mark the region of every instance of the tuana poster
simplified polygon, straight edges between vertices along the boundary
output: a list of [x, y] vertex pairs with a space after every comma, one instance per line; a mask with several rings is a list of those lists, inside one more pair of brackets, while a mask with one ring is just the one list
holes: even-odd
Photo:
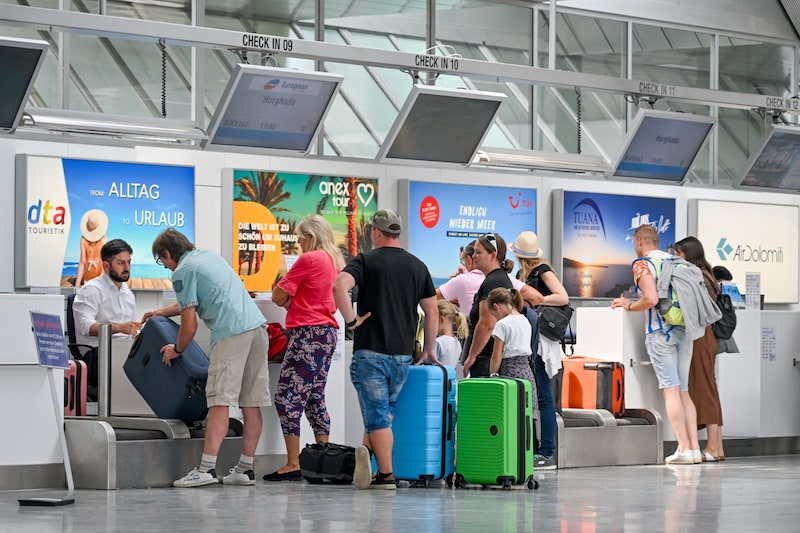
[[[486, 233], [498, 234], [510, 245], [519, 233], [526, 230], [536, 231], [536, 190], [529, 188], [482, 186], [404, 180], [400, 183], [401, 215], [407, 235], [408, 250], [426, 264], [437, 287], [444, 283], [457, 272], [460, 262], [460, 248]], [[508, 250], [507, 259], [515, 260], [515, 256]]]
[[173, 227], [194, 241], [194, 167], [74, 159], [20, 155], [18, 159], [17, 184], [17, 260], [25, 263], [17, 266], [17, 287], [76, 287], [103, 273], [100, 249], [109, 240], [119, 238], [129, 243], [133, 249], [129, 287], [133, 289], [171, 290], [170, 272], [153, 261], [151, 250], [153, 240], [164, 228]]
[[636, 228], [643, 224], [650, 224], [658, 231], [661, 250], [670, 251], [675, 241], [674, 221], [675, 217], [675, 199], [563, 191], [562, 250], [562, 282], [570, 297], [585, 298], [614, 298], [631, 290], [633, 285], [631, 262], [636, 258], [632, 236]]
[[378, 195], [378, 179], [347, 176], [328, 176], [252, 170], [233, 170], [233, 238], [232, 263], [250, 292], [268, 292], [283, 275], [301, 252], [295, 231], [297, 223], [305, 216], [316, 213], [324, 217], [332, 226], [336, 243], [342, 251], [346, 262], [366, 248], [365, 226], [377, 209]]

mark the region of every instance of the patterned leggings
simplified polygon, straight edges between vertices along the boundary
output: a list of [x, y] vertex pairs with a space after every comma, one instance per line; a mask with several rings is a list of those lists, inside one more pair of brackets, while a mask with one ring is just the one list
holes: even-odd
[[337, 330], [331, 326], [305, 326], [289, 329], [288, 345], [281, 368], [277, 388], [274, 396], [275, 404], [284, 436], [300, 436], [300, 416], [305, 413], [315, 435], [328, 435], [330, 431], [330, 420], [325, 401], [325, 387], [333, 353], [336, 346]]

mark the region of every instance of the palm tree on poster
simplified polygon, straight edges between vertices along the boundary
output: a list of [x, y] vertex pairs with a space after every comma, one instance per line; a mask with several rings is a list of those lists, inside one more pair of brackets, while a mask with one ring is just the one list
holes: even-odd
[[[330, 176], [310, 175], [305, 188], [305, 193], [308, 194], [317, 187], [318, 183], [323, 179], [331, 181], [341, 180], [349, 191], [346, 209], [346, 226], [347, 226], [345, 246], [345, 258], [348, 259], [358, 254], [359, 246], [359, 237], [363, 228], [359, 228], [358, 219], [358, 195], [356, 194], [359, 184], [371, 182], [372, 180], [356, 177], [338, 177]], [[324, 194], [317, 205], [316, 211], [320, 215], [327, 205], [329, 196]]]
[[251, 201], [259, 203], [267, 208], [272, 212], [287, 212], [291, 210], [278, 205], [291, 197], [291, 192], [284, 191], [285, 181], [279, 178], [276, 172], [257, 171], [251, 171], [246, 175], [235, 180], [234, 185], [239, 187], [239, 193], [235, 200]]

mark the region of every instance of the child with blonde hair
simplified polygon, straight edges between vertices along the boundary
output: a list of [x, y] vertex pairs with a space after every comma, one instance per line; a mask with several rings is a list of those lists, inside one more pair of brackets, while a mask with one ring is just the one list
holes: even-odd
[[441, 299], [437, 301], [439, 316], [439, 322], [435, 348], [437, 358], [441, 364], [455, 368], [459, 361], [462, 351], [462, 347], [459, 338], [463, 338], [467, 335], [468, 331], [467, 323], [465, 315], [458, 310], [454, 304], [445, 300]]

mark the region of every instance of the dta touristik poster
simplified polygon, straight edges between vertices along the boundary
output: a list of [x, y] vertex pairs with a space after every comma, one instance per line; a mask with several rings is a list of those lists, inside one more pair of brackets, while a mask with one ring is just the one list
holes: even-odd
[[153, 261], [151, 250], [153, 240], [165, 228], [174, 227], [194, 242], [194, 167], [74, 159], [21, 155], [17, 159], [17, 263], [16, 270], [18, 287], [78, 286], [101, 274], [103, 269], [100, 253], [103, 244], [109, 240], [119, 238], [129, 243], [133, 249], [129, 287], [136, 289], [171, 290], [170, 272]]

